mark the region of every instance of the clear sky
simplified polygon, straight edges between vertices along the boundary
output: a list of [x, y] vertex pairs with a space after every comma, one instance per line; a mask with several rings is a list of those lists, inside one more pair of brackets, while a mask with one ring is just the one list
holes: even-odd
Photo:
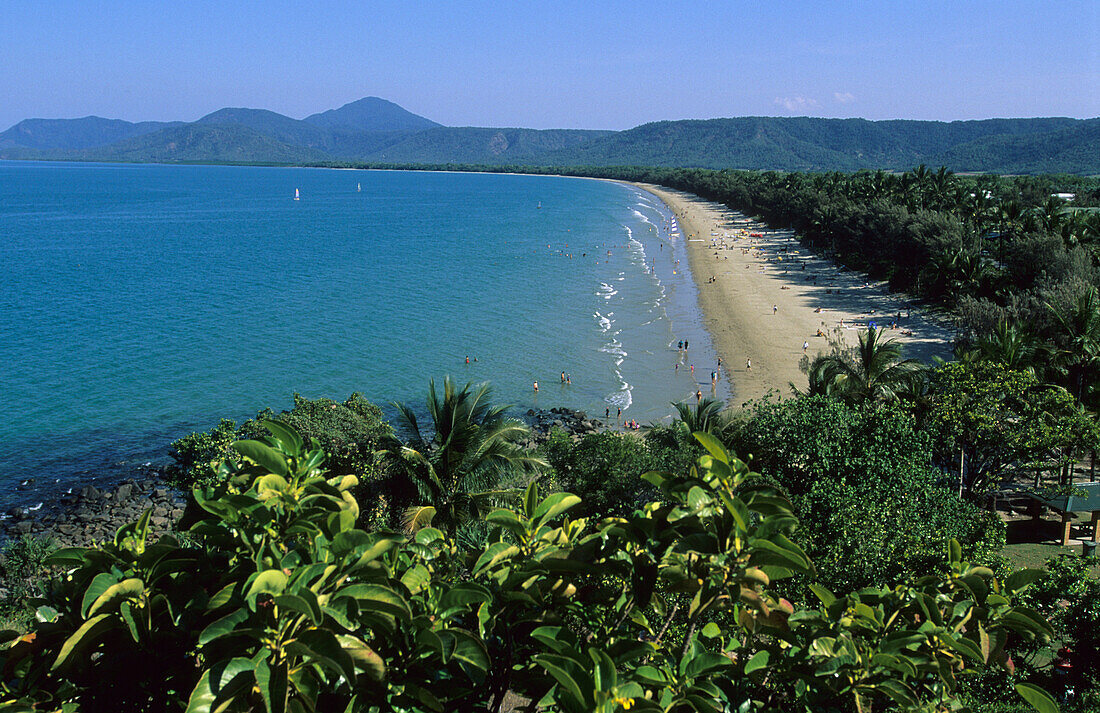
[[94, 115], [131, 120], [193, 120], [225, 106], [265, 108], [298, 118], [373, 94], [446, 125], [624, 129], [652, 120], [760, 115], [934, 119], [938, 120], [1041, 116], [1100, 117], [1100, 0], [862, 0], [729, 0], [713, 2], [569, 0], [552, 2], [496, 1], [268, 0], [209, 2], [205, 0], [0, 0], [0, 130], [27, 117], [64, 118]]

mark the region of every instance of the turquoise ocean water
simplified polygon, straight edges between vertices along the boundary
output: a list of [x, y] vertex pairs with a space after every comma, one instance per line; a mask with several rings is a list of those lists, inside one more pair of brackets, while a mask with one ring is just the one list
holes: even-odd
[[[643, 423], [669, 417], [672, 401], [686, 399], [699, 388], [708, 395], [716, 356], [701, 323], [682, 238], [670, 238], [668, 209], [655, 198], [635, 188], [608, 182], [544, 176], [232, 167], [0, 162], [0, 392], [5, 400], [0, 426], [0, 504], [27, 501], [90, 479], [116, 476], [141, 463], [164, 461], [168, 442], [193, 430], [211, 428], [220, 417], [247, 418], [263, 407], [288, 408], [294, 393], [340, 399], [357, 390], [385, 408], [394, 399], [421, 405], [430, 377], [492, 382], [497, 401], [515, 405], [517, 416], [530, 407], [570, 406], [602, 418], [606, 408]], [[692, 342], [685, 366], [676, 372], [677, 340]], [[37, 480], [31, 491], [16, 490], [29, 477]], [[721, 379], [716, 396], [729, 396]], [[560, 384], [562, 370], [573, 384]]]

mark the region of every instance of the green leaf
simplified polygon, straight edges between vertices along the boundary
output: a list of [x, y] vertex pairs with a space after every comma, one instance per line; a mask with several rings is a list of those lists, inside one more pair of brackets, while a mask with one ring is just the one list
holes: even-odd
[[86, 618], [91, 607], [98, 598], [112, 586], [118, 582], [118, 577], [106, 571], [96, 575], [86, 589], [82, 600], [81, 611], [81, 616]]
[[698, 440], [710, 454], [714, 458], [722, 463], [729, 464], [729, 456], [727, 451], [721, 442], [716, 437], [709, 433], [701, 431], [692, 434]]
[[1040, 614], [1034, 610], [1026, 607], [1016, 607], [1004, 616], [1002, 621], [1015, 630], [1026, 630], [1049, 637], [1053, 637], [1053, 630], [1047, 620]]
[[1004, 590], [1010, 593], [1020, 591], [1041, 578], [1046, 574], [1046, 570], [1038, 569], [1025, 569], [1010, 574], [1004, 581]]
[[285, 665], [279, 665], [273, 669], [266, 659], [260, 661], [255, 668], [255, 678], [266, 708], [267, 713], [284, 713], [286, 708], [288, 688], [287, 671]]
[[239, 582], [232, 581], [217, 592], [211, 597], [207, 603], [207, 611], [213, 611], [223, 606], [229, 602]]
[[94, 616], [102, 610], [127, 599], [139, 597], [145, 590], [144, 582], [136, 578], [129, 578], [107, 588], [94, 602], [88, 610], [88, 616]]
[[244, 608], [238, 608], [208, 625], [201, 633], [198, 639], [199, 646], [204, 645], [221, 637], [233, 631], [238, 624], [248, 619], [250, 615], [248, 610]]
[[961, 545], [956, 539], [952, 538], [949, 542], [948, 548], [949, 562], [953, 564], [957, 564], [961, 562], [962, 558]]
[[703, 637], [711, 639], [721, 636], [721, 630], [719, 626], [713, 622], [708, 622], [700, 632]]
[[85, 548], [70, 547], [57, 550], [46, 557], [45, 564], [52, 566], [57, 566], [72, 567], [80, 565], [83, 561], [85, 553], [89, 550]]
[[[355, 681], [355, 668], [351, 657], [340, 644], [332, 632], [322, 629], [310, 629], [299, 634], [294, 644], [302, 645], [329, 666], [336, 673], [342, 674], [350, 683]], [[293, 644], [287, 648], [292, 649]]]
[[380, 682], [385, 679], [386, 668], [385, 661], [367, 644], [353, 636], [347, 635], [341, 635], [336, 637], [344, 651], [351, 657], [357, 669], [361, 670], [373, 681]]
[[411, 618], [411, 612], [407, 603], [403, 597], [393, 590], [385, 586], [376, 584], [359, 583], [344, 587], [332, 595], [333, 601], [343, 598], [351, 598], [391, 614], [399, 615], [404, 619]]
[[65, 642], [50, 669], [55, 670], [66, 665], [70, 659], [94, 644], [100, 636], [114, 627], [115, 623], [109, 614], [100, 614], [84, 622]]
[[762, 650], [753, 655], [752, 657], [745, 665], [744, 673], [747, 675], [759, 669], [767, 667], [770, 659], [770, 653], [766, 650]]
[[283, 445], [286, 451], [296, 455], [300, 453], [303, 445], [303, 441], [301, 437], [295, 429], [282, 421], [269, 419], [263, 422], [264, 427]]
[[245, 598], [251, 602], [258, 596], [262, 594], [266, 594], [277, 595], [282, 593], [286, 588], [288, 580], [287, 576], [282, 570], [271, 569], [258, 573], [253, 579]]
[[219, 663], [203, 673], [191, 694], [185, 713], [207, 713], [218, 708], [219, 702], [223, 703], [253, 680], [252, 672], [256, 666], [248, 658], [234, 657], [228, 661]]
[[536, 509], [532, 519], [542, 524], [552, 519], [581, 502], [581, 498], [569, 493], [556, 493], [543, 500]]
[[829, 589], [819, 584], [813, 583], [809, 585], [810, 589], [826, 607], [830, 606], [836, 601], [836, 597]]
[[241, 440], [233, 443], [232, 447], [239, 453], [272, 473], [284, 476], [288, 475], [288, 468], [284, 456], [274, 449], [260, 441], [250, 440]]
[[570, 703], [569, 708], [579, 712], [584, 711], [589, 699], [582, 692], [581, 686], [569, 671], [559, 665], [560, 657], [543, 654], [534, 656], [534, 661], [546, 670], [562, 688], [564, 692], [568, 693], [572, 700], [567, 699], [561, 703]]
[[[283, 594], [276, 596], [273, 600], [276, 606], [296, 612], [307, 617], [314, 626], [319, 625], [321, 621], [321, 612], [315, 601], [313, 606], [302, 597], [294, 594]], [[301, 591], [311, 591], [306, 588]]]
[[464, 607], [491, 601], [493, 596], [483, 587], [472, 583], [462, 583], [456, 585], [444, 594], [440, 601], [440, 609], [444, 610], [454, 607]]
[[952, 648], [964, 654], [977, 663], [984, 663], [984, 659], [980, 648], [973, 642], [967, 639], [961, 637], [957, 638], [945, 633], [940, 635], [941, 640], [948, 644]]
[[1028, 703], [1034, 708], [1041, 713], [1059, 713], [1059, 707], [1055, 701], [1047, 692], [1040, 688], [1031, 684], [1025, 683], [1020, 683], [1015, 685], [1016, 692]]

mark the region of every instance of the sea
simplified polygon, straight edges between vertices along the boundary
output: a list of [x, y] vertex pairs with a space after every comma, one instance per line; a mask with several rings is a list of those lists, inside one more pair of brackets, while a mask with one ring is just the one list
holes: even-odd
[[[511, 404], [517, 418], [532, 408], [569, 407], [610, 421], [668, 422], [676, 401], [691, 399], [697, 390], [725, 400], [730, 395], [724, 378], [711, 390], [717, 355], [703, 326], [683, 240], [668, 207], [640, 188], [612, 182], [553, 176], [223, 166], [0, 162], [0, 513], [15, 505], [34, 506], [72, 488], [167, 463], [170, 442], [228, 417], [240, 422], [263, 408], [290, 409], [294, 394], [342, 400], [357, 390], [392, 415], [395, 400], [422, 410], [430, 381], [491, 382], [495, 403]], [[682, 355], [677, 342], [687, 339], [691, 347]]]

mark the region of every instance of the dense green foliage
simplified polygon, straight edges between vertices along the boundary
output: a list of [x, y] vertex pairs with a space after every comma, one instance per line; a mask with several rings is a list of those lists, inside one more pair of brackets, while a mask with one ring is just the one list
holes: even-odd
[[960, 478], [963, 489], [972, 496], [985, 492], [997, 485], [1012, 470], [1034, 464], [1054, 464], [1054, 470], [1073, 464], [1098, 445], [1097, 422], [1081, 410], [1067, 390], [1040, 383], [1032, 371], [1011, 370], [998, 363], [982, 362], [953, 362], [937, 368], [931, 375], [931, 405], [927, 416], [929, 432], [936, 435], [938, 459], [947, 469], [962, 467]]
[[[377, 453], [392, 436], [392, 428], [385, 422], [381, 410], [356, 392], [342, 403], [325, 398], [310, 400], [294, 394], [294, 407], [278, 417], [295, 428], [328, 454], [328, 470], [335, 474], [356, 474], [364, 484], [374, 483], [381, 475], [380, 460]], [[261, 422], [274, 416], [273, 412], [268, 409], [261, 412], [238, 427], [234, 421], [225, 418], [209, 432], [196, 432], [175, 441], [170, 447], [170, 454], [174, 462], [168, 469], [167, 475], [170, 482], [185, 489], [209, 481], [215, 474], [211, 468], [231, 455], [231, 446], [234, 441], [260, 437], [264, 432]], [[366, 497], [378, 497], [376, 492]]]
[[816, 396], [778, 402], [759, 402], [735, 439], [737, 451], [751, 457], [753, 467], [778, 484], [789, 496], [801, 524], [794, 536], [817, 564], [817, 576], [825, 585], [846, 590], [902, 582], [942, 568], [945, 544], [952, 539], [959, 541], [968, 557], [986, 561], [1004, 545], [1004, 526], [997, 518], [961, 500], [933, 464], [933, 443], [928, 431], [917, 431], [914, 417], [897, 405], [848, 405], [838, 400]]
[[[783, 496], [705, 434], [698, 435], [707, 452], [687, 474], [647, 473], [661, 498], [623, 518], [573, 520], [566, 515], [581, 499], [562, 492], [541, 500], [533, 484], [516, 507], [489, 513], [490, 544], [465, 552], [434, 527], [421, 528], [413, 538], [356, 529], [355, 476], [325, 478], [323, 452], [309, 449], [293, 428], [268, 420], [269, 438], [234, 443], [235, 455], [220, 466], [220, 484], [193, 492], [202, 513], [189, 527], [195, 547], [182, 547], [173, 537], [147, 542], [148, 514], [100, 548], [62, 550], [51, 558], [62, 572], [38, 607], [36, 628], [26, 636], [10, 632], [0, 663], [5, 706], [8, 710], [381, 711], [495, 710], [509, 690], [551, 711], [846, 711], [943, 709], [958, 698], [959, 681], [988, 666], [1006, 665], [1009, 639], [1041, 640], [1053, 632], [1039, 614], [1012, 601], [1043, 573], [1023, 571], [998, 581], [990, 570], [965, 563], [957, 543], [949, 543], [948, 572], [892, 589], [868, 589], [842, 596], [815, 585], [817, 604], [796, 608], [771, 592], [772, 581], [812, 570], [811, 562], [789, 538], [797, 523]], [[1016, 690], [1043, 712], [1057, 710], [1049, 696], [1034, 686], [1017, 683]], [[665, 634], [674, 619], [684, 624], [683, 642], [671, 643]]]
[[583, 502], [575, 509], [574, 516], [597, 518], [612, 516], [624, 517], [656, 496], [657, 490], [638, 475], [651, 470], [685, 471], [693, 458], [692, 450], [669, 445], [658, 437], [640, 437], [636, 434], [607, 431], [585, 435], [575, 442], [561, 430], [554, 429], [546, 446], [547, 459], [553, 468], [556, 488], [583, 495]]

